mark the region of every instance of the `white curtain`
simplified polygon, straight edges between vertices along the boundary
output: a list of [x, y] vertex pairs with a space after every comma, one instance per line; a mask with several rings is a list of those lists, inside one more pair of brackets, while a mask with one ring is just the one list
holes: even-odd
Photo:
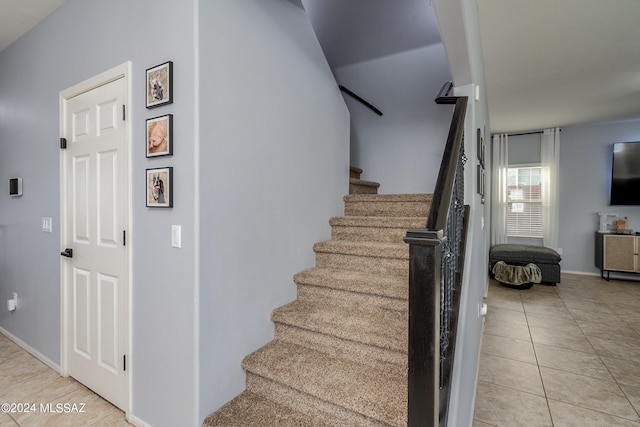
[[507, 226], [507, 180], [508, 158], [508, 138], [507, 134], [498, 134], [493, 136], [492, 159], [493, 175], [492, 184], [491, 217], [491, 245], [502, 244], [507, 243], [506, 224]]
[[543, 130], [541, 138], [541, 164], [542, 174], [541, 178], [542, 196], [543, 246], [557, 250], [558, 246], [558, 223], [559, 219], [558, 208], [558, 187], [560, 132], [560, 128], [552, 128]]

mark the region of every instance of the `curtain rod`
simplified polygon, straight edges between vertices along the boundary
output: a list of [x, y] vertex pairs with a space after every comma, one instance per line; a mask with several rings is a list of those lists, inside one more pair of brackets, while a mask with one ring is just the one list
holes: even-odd
[[[545, 131], [541, 130], [539, 131], [534, 131], [522, 133], [507, 134], [507, 136], [511, 137], [512, 136], [519, 136], [535, 134], [541, 134]], [[561, 129], [558, 130], [561, 131]]]

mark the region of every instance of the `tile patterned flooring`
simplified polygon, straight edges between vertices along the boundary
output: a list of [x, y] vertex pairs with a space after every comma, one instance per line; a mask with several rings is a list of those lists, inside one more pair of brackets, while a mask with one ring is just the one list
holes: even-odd
[[[64, 378], [4, 336], [0, 333], [0, 407], [0, 427], [32, 426], [36, 427], [60, 427], [64, 426], [75, 427], [120, 427], [131, 426], [125, 420], [124, 413], [70, 377]], [[23, 405], [27, 403], [27, 411]]]
[[563, 274], [561, 283], [556, 286], [535, 285], [529, 290], [509, 289], [491, 280], [486, 301], [488, 308], [484, 329], [473, 427], [557, 426], [631, 426], [640, 427], [640, 283], [617, 281], [608, 282], [598, 277]]

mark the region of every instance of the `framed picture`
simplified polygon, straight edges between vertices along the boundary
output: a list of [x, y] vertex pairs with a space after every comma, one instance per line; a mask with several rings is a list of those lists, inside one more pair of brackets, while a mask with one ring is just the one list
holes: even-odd
[[481, 138], [481, 154], [480, 163], [482, 166], [484, 170], [485, 167], [485, 146], [483, 141]]
[[167, 62], [153, 67], [146, 70], [146, 108], [154, 108], [163, 105], [173, 103], [173, 83], [172, 79], [173, 71], [173, 63], [169, 61]]
[[169, 208], [173, 207], [173, 167], [166, 167], [164, 168], [146, 169], [146, 207]]
[[146, 157], [151, 157], [173, 155], [173, 141], [172, 137], [173, 131], [173, 114], [168, 114], [166, 115], [157, 117], [146, 120]]
[[482, 139], [482, 132], [480, 128], [477, 128], [476, 148], [478, 162], [482, 160], [482, 152], [481, 154], [483, 142]]
[[477, 193], [480, 195], [484, 194], [483, 193], [483, 188], [482, 184], [483, 176], [484, 172], [481, 165], [479, 163], [477, 166], [477, 174], [476, 178], [477, 182]]

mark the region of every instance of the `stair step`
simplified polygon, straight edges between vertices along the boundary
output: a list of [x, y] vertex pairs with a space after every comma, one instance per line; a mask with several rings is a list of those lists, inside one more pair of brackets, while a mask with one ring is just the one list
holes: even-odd
[[299, 285], [306, 285], [331, 288], [350, 292], [363, 293], [389, 298], [408, 300], [408, 284], [404, 279], [395, 275], [384, 275], [366, 272], [327, 268], [321, 268], [317, 267], [294, 275], [294, 281]]
[[354, 311], [352, 307], [342, 307], [301, 300], [297, 301], [275, 310], [272, 315], [276, 328], [276, 339], [294, 343], [334, 356], [352, 360], [369, 365], [375, 368], [393, 371], [399, 374], [407, 367], [407, 310], [379, 310], [380, 313]]
[[303, 346], [278, 340], [274, 340], [244, 359], [242, 365], [247, 372], [247, 382], [249, 391], [268, 397], [279, 403], [315, 417], [332, 420], [337, 425], [361, 426], [368, 425], [379, 425], [406, 426], [407, 414], [406, 396], [407, 382], [406, 375], [382, 371], [354, 361], [331, 356]]
[[329, 222], [332, 227], [332, 239], [337, 240], [364, 241], [372, 241], [392, 243], [403, 243], [403, 239], [408, 229], [423, 228], [426, 223], [426, 217], [386, 217], [364, 216], [345, 216], [339, 217], [331, 218]]
[[408, 277], [408, 270], [409, 248], [406, 244], [371, 242], [327, 241], [314, 244], [313, 248], [316, 253], [316, 266], [323, 268], [332, 268], [391, 275], [397, 275], [403, 278]]
[[408, 284], [403, 278], [396, 276], [387, 276], [379, 274], [372, 274], [365, 272], [343, 270], [327, 268], [316, 268], [294, 275], [294, 280], [298, 286], [298, 299], [303, 300], [319, 302], [347, 307], [356, 306], [360, 308], [407, 310]]
[[369, 181], [354, 178], [350, 178], [349, 183], [349, 194], [377, 194], [378, 188], [380, 187], [380, 183]]
[[295, 426], [328, 427], [332, 424], [327, 424], [312, 416], [294, 410], [287, 406], [276, 403], [271, 400], [257, 394], [245, 391], [226, 404], [216, 412], [205, 419], [202, 425], [204, 427], [253, 427], [276, 426]]
[[354, 166], [350, 166], [350, 178], [353, 178], [360, 179], [360, 177], [363, 171], [361, 168]]
[[345, 207], [345, 216], [362, 216], [415, 217], [427, 217], [432, 195], [430, 194], [403, 194], [399, 195], [391, 194], [351, 194], [344, 197]]
[[272, 320], [276, 322], [360, 343], [366, 346], [373, 346], [405, 353], [407, 348], [407, 310], [383, 310], [371, 311], [359, 310], [353, 307], [349, 308], [301, 300], [297, 300], [273, 311]]

